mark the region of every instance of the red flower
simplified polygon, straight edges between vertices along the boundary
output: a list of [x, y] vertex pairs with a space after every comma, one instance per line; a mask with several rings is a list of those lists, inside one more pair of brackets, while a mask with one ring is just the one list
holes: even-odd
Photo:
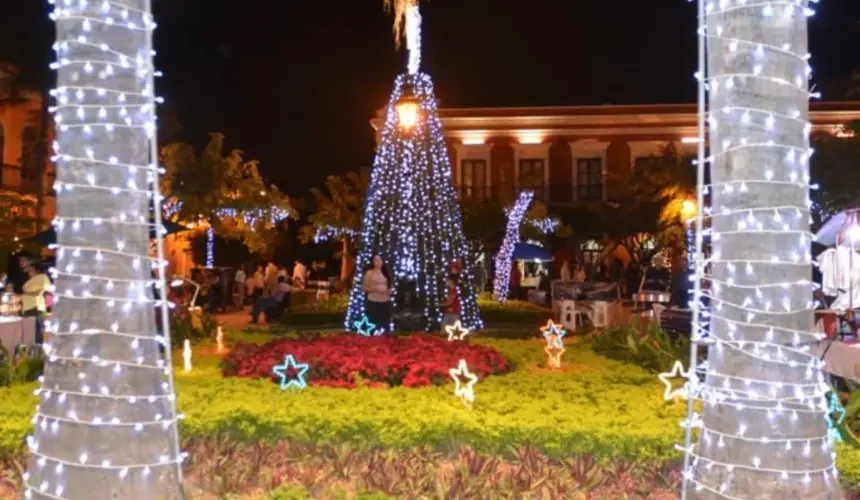
[[238, 345], [223, 359], [222, 375], [256, 378], [272, 378], [272, 367], [281, 363], [286, 355], [291, 354], [299, 361], [310, 365], [308, 382], [321, 386], [351, 388], [355, 386], [355, 375], [359, 374], [367, 387], [385, 387], [401, 385], [408, 387], [417, 387], [445, 383], [449, 378], [449, 369], [455, 366], [460, 359], [465, 359], [473, 372], [482, 377], [508, 372], [511, 365], [504, 356], [492, 348], [460, 342], [452, 343], [435, 335], [419, 334], [408, 337], [383, 336], [370, 338], [350, 334], [322, 337], [311, 340], [277, 339], [265, 345]]

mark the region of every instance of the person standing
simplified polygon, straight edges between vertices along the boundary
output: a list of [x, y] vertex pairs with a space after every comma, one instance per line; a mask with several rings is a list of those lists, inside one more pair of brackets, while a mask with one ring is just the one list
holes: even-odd
[[45, 298], [45, 294], [51, 291], [53, 287], [51, 282], [47, 275], [41, 272], [36, 266], [34, 261], [26, 257], [21, 257], [20, 261], [21, 267], [25, 272], [28, 278], [23, 286], [23, 292], [21, 296], [22, 308], [22, 317], [35, 317], [35, 342], [39, 345], [43, 343], [43, 323], [47, 313], [47, 306]]
[[389, 272], [381, 256], [377, 255], [373, 257], [371, 268], [365, 272], [362, 282], [362, 290], [367, 293], [365, 308], [367, 319], [378, 328], [384, 331], [389, 331], [391, 324], [391, 304], [392, 284]]
[[251, 290], [251, 296], [252, 304], [254, 304], [259, 297], [263, 296], [263, 292], [265, 287], [265, 277], [262, 266], [258, 266], [251, 280], [250, 286]]
[[235, 273], [234, 282], [234, 297], [235, 305], [241, 310], [243, 309], [245, 300], [246, 274], [242, 265], [240, 266]]

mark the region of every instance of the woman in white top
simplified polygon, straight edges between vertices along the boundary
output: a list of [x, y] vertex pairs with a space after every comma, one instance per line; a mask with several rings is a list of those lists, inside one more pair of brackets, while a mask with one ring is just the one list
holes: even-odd
[[362, 288], [367, 294], [367, 299], [365, 305], [365, 309], [368, 320], [378, 329], [385, 331], [389, 330], [391, 326], [391, 295], [393, 283], [391, 281], [389, 273], [381, 256], [375, 255], [373, 259], [371, 268], [365, 272], [362, 282]]
[[37, 269], [33, 261], [26, 257], [21, 257], [20, 263], [22, 268], [27, 274], [28, 278], [23, 287], [23, 292], [21, 297], [22, 309], [22, 316], [29, 317], [35, 317], [35, 328], [36, 344], [42, 344], [43, 340], [43, 322], [47, 313], [47, 307], [45, 298], [45, 294], [52, 290], [52, 284], [48, 276]]

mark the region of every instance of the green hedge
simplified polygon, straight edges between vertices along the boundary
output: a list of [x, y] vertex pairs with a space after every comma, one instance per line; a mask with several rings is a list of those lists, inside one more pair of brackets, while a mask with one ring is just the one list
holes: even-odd
[[[482, 294], [478, 302], [481, 316], [487, 326], [492, 327], [507, 325], [537, 326], [544, 324], [551, 315], [551, 310], [528, 302], [512, 300], [501, 304]], [[293, 326], [320, 326], [339, 325], [343, 323], [346, 312], [346, 302], [342, 295], [336, 295], [326, 301], [297, 307], [285, 314], [282, 323]]]
[[[472, 342], [491, 344], [510, 358], [516, 367], [514, 373], [482, 379], [475, 387], [476, 401], [473, 409], [466, 408], [452, 395], [453, 384], [441, 387], [343, 390], [311, 387], [301, 392], [283, 392], [270, 380], [224, 379], [217, 373], [217, 357], [198, 355], [192, 373], [176, 372], [179, 408], [187, 415], [181, 426], [182, 437], [204, 439], [218, 435], [244, 442], [274, 443], [283, 440], [408, 450], [423, 446], [452, 451], [465, 443], [482, 452], [503, 454], [530, 443], [555, 458], [589, 453], [602, 461], [617, 459], [660, 462], [679, 458], [672, 446], [683, 438], [678, 422], [684, 416], [685, 404], [663, 402], [661, 385], [654, 375], [641, 369], [595, 355], [586, 345], [570, 343], [564, 358], [565, 368], [561, 373], [544, 370], [543, 341], [483, 339], [475, 337]], [[0, 389], [0, 455], [21, 454], [37, 399], [33, 395], [34, 383]], [[839, 462], [843, 479], [852, 484], [860, 483], [860, 451], [840, 448]]]

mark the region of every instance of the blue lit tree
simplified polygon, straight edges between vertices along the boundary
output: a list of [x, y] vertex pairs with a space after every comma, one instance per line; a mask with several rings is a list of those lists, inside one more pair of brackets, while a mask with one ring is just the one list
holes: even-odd
[[406, 18], [407, 44], [410, 50], [409, 73], [398, 76], [387, 107], [386, 118], [371, 175], [370, 185], [366, 199], [357, 260], [357, 275], [352, 288], [346, 322], [347, 329], [354, 329], [365, 313], [365, 294], [361, 287], [361, 273], [371, 262], [374, 255], [381, 255], [391, 270], [395, 291], [402, 292], [414, 286], [414, 309], [423, 315], [424, 328], [431, 330], [439, 327], [443, 315], [440, 305], [445, 299], [447, 273], [452, 262], [460, 261], [463, 265], [459, 294], [462, 307], [461, 320], [465, 328], [476, 329], [482, 326], [477, 307], [476, 292], [468, 263], [469, 247], [465, 234], [457, 196], [452, 183], [452, 171], [443, 135], [431, 78], [418, 71], [420, 56], [420, 17], [414, 4]]

